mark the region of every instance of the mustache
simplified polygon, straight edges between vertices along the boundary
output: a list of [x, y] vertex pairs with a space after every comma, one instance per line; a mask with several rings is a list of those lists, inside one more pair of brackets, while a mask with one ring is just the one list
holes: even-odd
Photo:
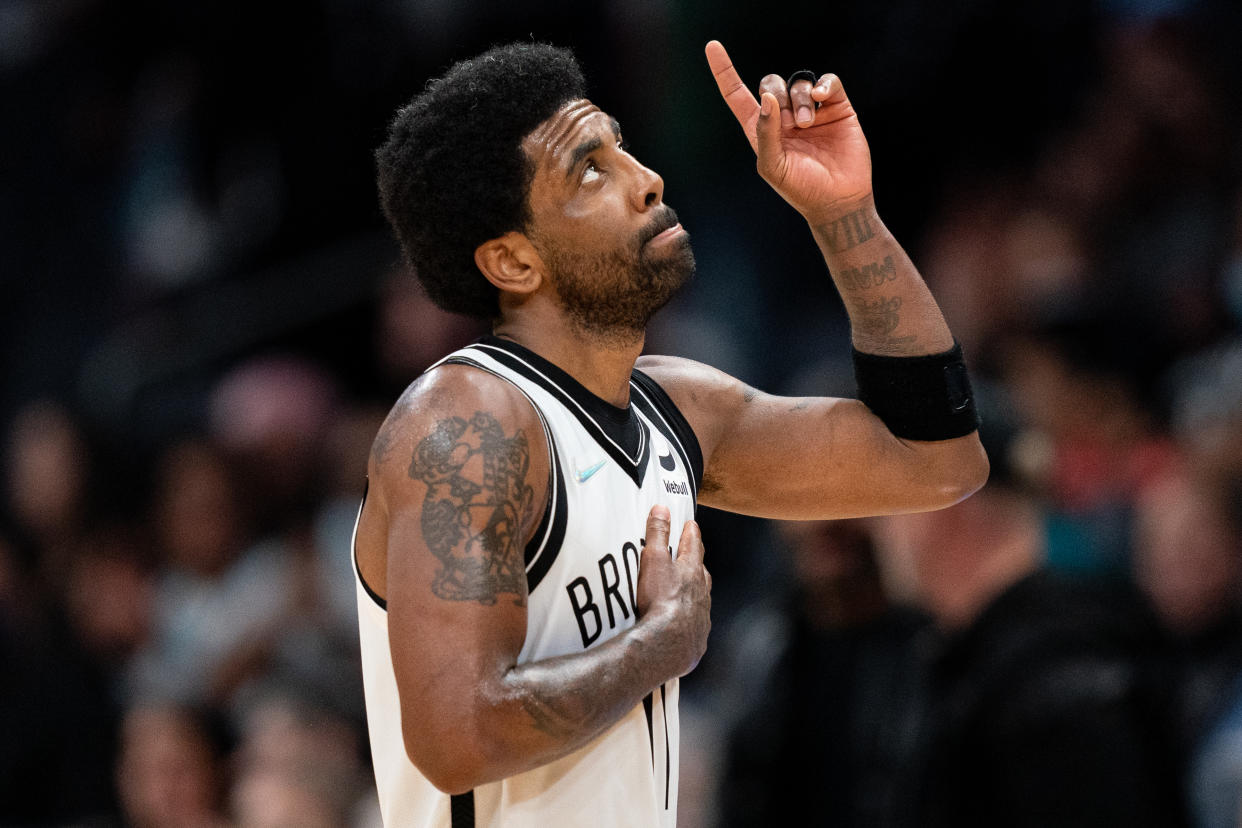
[[656, 236], [679, 223], [678, 214], [670, 207], [664, 205], [654, 217], [649, 225], [645, 227], [639, 237], [640, 247], [644, 246]]

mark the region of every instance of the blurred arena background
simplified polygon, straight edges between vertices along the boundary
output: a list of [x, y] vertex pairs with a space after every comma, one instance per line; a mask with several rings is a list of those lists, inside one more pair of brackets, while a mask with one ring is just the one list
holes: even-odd
[[[657, 318], [647, 349], [702, 359], [772, 393], [852, 395], [846, 320], [805, 225], [757, 178], [749, 149], [716, 91], [701, 51], [708, 38], [723, 40], [752, 88], [765, 72], [837, 71], [871, 141], [878, 207], [932, 286], [972, 365], [994, 466], [993, 483], [968, 503], [932, 517], [782, 526], [707, 511], [701, 521], [715, 582], [715, 625], [707, 659], [684, 684], [683, 826], [796, 824], [893, 826], [967, 824], [960, 803], [1007, 791], [1028, 803], [1027, 824], [1238, 826], [1242, 797], [1242, 7], [1230, 0], [987, 0], [743, 3], [643, 0], [584, 3], [477, 0], [0, 0], [0, 346], [4, 489], [0, 509], [0, 826], [376, 826], [366, 747], [348, 545], [372, 435], [397, 393], [431, 361], [481, 331], [432, 307], [402, 268], [376, 202], [371, 155], [395, 109], [451, 62], [503, 41], [534, 38], [574, 47], [601, 106], [619, 118], [634, 153], [658, 172], [694, 241], [700, 271], [689, 289]], [[1127, 795], [1148, 821], [1107, 822]]]

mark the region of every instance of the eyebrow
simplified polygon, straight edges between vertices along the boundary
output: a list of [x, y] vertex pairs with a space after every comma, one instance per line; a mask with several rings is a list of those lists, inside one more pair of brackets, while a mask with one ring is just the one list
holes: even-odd
[[[576, 146], [572, 151], [566, 174], [566, 179], [570, 178], [582, 161], [592, 153], [602, 148], [603, 142], [599, 136], [595, 136]], [[621, 134], [619, 121], [615, 118], [610, 118], [610, 124], [615, 138], [619, 139]]]
[[574, 148], [566, 173], [566, 178], [570, 178], [583, 160], [592, 153], [600, 149], [603, 145], [602, 140], [597, 136], [580, 144]]

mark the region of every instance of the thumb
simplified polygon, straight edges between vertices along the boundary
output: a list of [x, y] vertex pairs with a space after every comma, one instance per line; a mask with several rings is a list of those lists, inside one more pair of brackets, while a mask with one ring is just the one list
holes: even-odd
[[652, 507], [647, 520], [645, 537], [644, 556], [649, 552], [657, 552], [664, 553], [663, 557], [667, 557], [667, 551], [669, 547], [670, 523], [670, 513], [666, 506], [658, 504]]
[[781, 112], [776, 97], [770, 93], [766, 92], [761, 95], [760, 110], [756, 130], [757, 147], [756, 145], [757, 163], [760, 172], [765, 174], [773, 172], [779, 168], [782, 156], [781, 137]]

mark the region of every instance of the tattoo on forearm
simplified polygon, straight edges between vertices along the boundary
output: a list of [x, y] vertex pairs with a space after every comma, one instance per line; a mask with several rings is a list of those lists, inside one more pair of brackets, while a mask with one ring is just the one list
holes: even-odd
[[522, 706], [529, 717], [535, 729], [557, 739], [563, 739], [574, 734], [575, 730], [565, 715], [553, 709], [547, 700], [538, 699], [531, 695], [523, 699]]
[[486, 605], [495, 605], [501, 592], [515, 595], [515, 604], [525, 606], [525, 570], [521, 544], [521, 531], [533, 507], [533, 491], [526, 481], [529, 465], [529, 444], [521, 429], [508, 438], [493, 415], [480, 411], [468, 420], [456, 416], [438, 421], [433, 432], [418, 444], [409, 467], [409, 476], [428, 485], [421, 516], [423, 536], [430, 550], [442, 564], [431, 585], [433, 593], [444, 600], [473, 601]]
[[869, 240], [875, 236], [875, 230], [872, 225], [866, 208], [861, 208], [844, 215], [821, 228], [821, 232], [831, 252], [841, 253]]
[[900, 324], [900, 309], [902, 305], [901, 297], [895, 296], [869, 301], [861, 301], [854, 323], [863, 338], [876, 340], [888, 346], [894, 346], [912, 342], [917, 338], [913, 336], [897, 337], [890, 336]]
[[883, 261], [872, 262], [857, 268], [849, 268], [842, 270], [839, 280], [842, 287], [857, 290], [862, 290], [878, 286], [895, 280], [897, 276], [897, 269], [892, 256], [885, 256]]

